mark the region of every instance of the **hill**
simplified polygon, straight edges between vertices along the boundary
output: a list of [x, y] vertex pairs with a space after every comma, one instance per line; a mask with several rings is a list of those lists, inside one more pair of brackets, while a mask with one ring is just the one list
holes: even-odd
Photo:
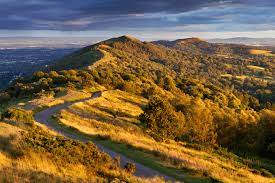
[[[64, 103], [67, 107], [57, 112], [52, 121], [56, 130], [60, 129], [65, 130], [73, 138], [88, 137], [95, 142], [122, 154], [141, 164], [177, 180], [188, 182], [200, 181], [207, 182], [215, 181], [226, 182], [274, 182], [274, 168], [274, 127], [275, 116], [273, 104], [274, 100], [274, 66], [273, 57], [262, 55], [255, 55], [241, 51], [251, 49], [242, 45], [217, 45], [195, 38], [170, 42], [143, 42], [128, 35], [104, 41], [84, 48], [58, 61], [46, 71], [35, 73], [32, 78], [17, 79], [9, 88], [2, 92], [0, 96], [3, 120], [19, 121], [23, 116], [23, 121], [29, 121], [32, 115], [46, 108], [53, 109], [53, 104], [60, 107]], [[93, 93], [100, 94], [97, 98], [87, 98], [87, 94]], [[136, 176], [128, 175], [135, 180]], [[126, 181], [119, 176], [115, 177]], [[24, 113], [29, 114], [24, 118]]]
[[159, 41], [153, 42], [153, 43], [166, 46], [170, 48], [171, 48], [194, 54], [194, 53], [199, 54], [197, 53], [212, 54], [218, 54], [223, 55], [232, 54], [241, 55], [245, 55], [249, 54], [249, 50], [253, 48], [252, 46], [248, 46], [237, 44], [232, 44], [212, 43], [208, 42], [199, 38], [188, 38], [186, 39], [180, 39], [173, 41]]
[[242, 44], [256, 46], [275, 46], [275, 38], [257, 38], [239, 37], [235, 37], [237, 38], [221, 39], [210, 39], [209, 42], [216, 43], [233, 44]]

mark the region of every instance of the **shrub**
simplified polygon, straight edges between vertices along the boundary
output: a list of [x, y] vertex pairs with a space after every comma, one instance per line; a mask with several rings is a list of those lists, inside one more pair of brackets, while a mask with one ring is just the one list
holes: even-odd
[[4, 103], [10, 100], [11, 98], [12, 97], [8, 94], [10, 93], [4, 92], [0, 92], [0, 104]]
[[144, 112], [139, 118], [141, 122], [145, 127], [150, 135], [157, 140], [162, 141], [166, 140], [167, 139], [174, 139], [181, 136], [184, 131], [184, 127], [185, 121], [184, 115], [180, 112], [175, 112], [175, 111], [172, 105], [167, 101], [162, 99], [158, 96], [154, 96], [150, 98], [148, 106], [145, 108]]
[[36, 149], [38, 151], [51, 154], [51, 158], [52, 158], [58, 163], [69, 163], [76, 164], [80, 163], [88, 167], [93, 169], [102, 166], [108, 168], [113, 165], [113, 161], [110, 156], [98, 150], [98, 149], [92, 142], [84, 143], [65, 138], [61, 136], [56, 137], [49, 135], [37, 127], [35, 127], [27, 132], [23, 132], [23, 138], [25, 147], [28, 147]]
[[136, 171], [136, 165], [134, 163], [128, 162], [127, 162], [124, 168], [128, 173], [134, 174]]
[[164, 89], [170, 91], [174, 90], [176, 87], [174, 81], [170, 76], [166, 76], [164, 79]]
[[33, 123], [34, 119], [33, 117], [33, 113], [31, 111], [27, 111], [22, 109], [16, 108], [8, 108], [10, 109], [6, 109], [8, 110], [4, 112], [2, 118], [6, 118], [12, 120], [20, 122], [29, 123]]

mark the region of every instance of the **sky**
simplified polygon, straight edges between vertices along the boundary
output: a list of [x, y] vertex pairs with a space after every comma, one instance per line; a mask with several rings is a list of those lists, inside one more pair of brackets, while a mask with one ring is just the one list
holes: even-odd
[[247, 37], [271, 37], [275, 38], [275, 0], [0, 0], [0, 37], [15, 37], [19, 36], [30, 37], [112, 37], [126, 34], [145, 39], [171, 39], [189, 37], [214, 38]]

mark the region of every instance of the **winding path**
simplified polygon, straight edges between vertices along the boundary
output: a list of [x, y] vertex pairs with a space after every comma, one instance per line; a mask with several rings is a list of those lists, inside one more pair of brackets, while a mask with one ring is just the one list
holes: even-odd
[[[73, 104], [71, 103], [66, 103], [51, 107], [40, 112], [36, 113], [35, 118], [36, 121], [40, 123], [44, 124], [49, 128], [66, 137], [69, 138], [80, 141], [85, 142], [89, 141], [89, 139], [79, 135], [78, 134], [71, 131], [69, 133], [68, 131], [63, 129], [61, 125], [57, 125], [55, 121], [51, 118], [52, 116], [53, 115], [57, 113], [61, 110], [66, 108]], [[121, 165], [125, 165], [127, 162], [131, 162], [135, 164], [136, 166], [136, 171], [135, 175], [137, 176], [144, 177], [148, 177], [146, 178], [157, 176], [163, 177], [167, 180], [173, 181], [174, 179], [165, 175], [164, 175], [157, 171], [143, 165], [123, 155], [101, 145], [101, 144], [94, 142], [98, 147], [99, 149], [108, 154], [113, 158], [119, 156], [121, 161]], [[101, 96], [101, 92], [96, 92], [98, 93], [94, 93], [92, 97], [76, 101], [79, 102], [83, 102], [89, 100], [93, 98], [96, 98]]]

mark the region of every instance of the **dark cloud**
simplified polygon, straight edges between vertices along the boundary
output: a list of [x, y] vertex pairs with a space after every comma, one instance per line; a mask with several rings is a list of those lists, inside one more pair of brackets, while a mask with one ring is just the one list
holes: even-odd
[[[176, 26], [181, 26], [201, 24], [222, 24], [229, 20], [238, 23], [256, 24], [267, 23], [273, 24], [275, 18], [272, 12], [274, 12], [275, 1], [271, 0], [204, 0], [113, 0], [80, 0], [76, 1], [62, 0], [0, 0], [0, 29], [31, 30], [100, 30], [116, 28], [164, 28]], [[212, 11], [206, 11], [208, 7]], [[258, 13], [258, 18], [254, 15]]]

